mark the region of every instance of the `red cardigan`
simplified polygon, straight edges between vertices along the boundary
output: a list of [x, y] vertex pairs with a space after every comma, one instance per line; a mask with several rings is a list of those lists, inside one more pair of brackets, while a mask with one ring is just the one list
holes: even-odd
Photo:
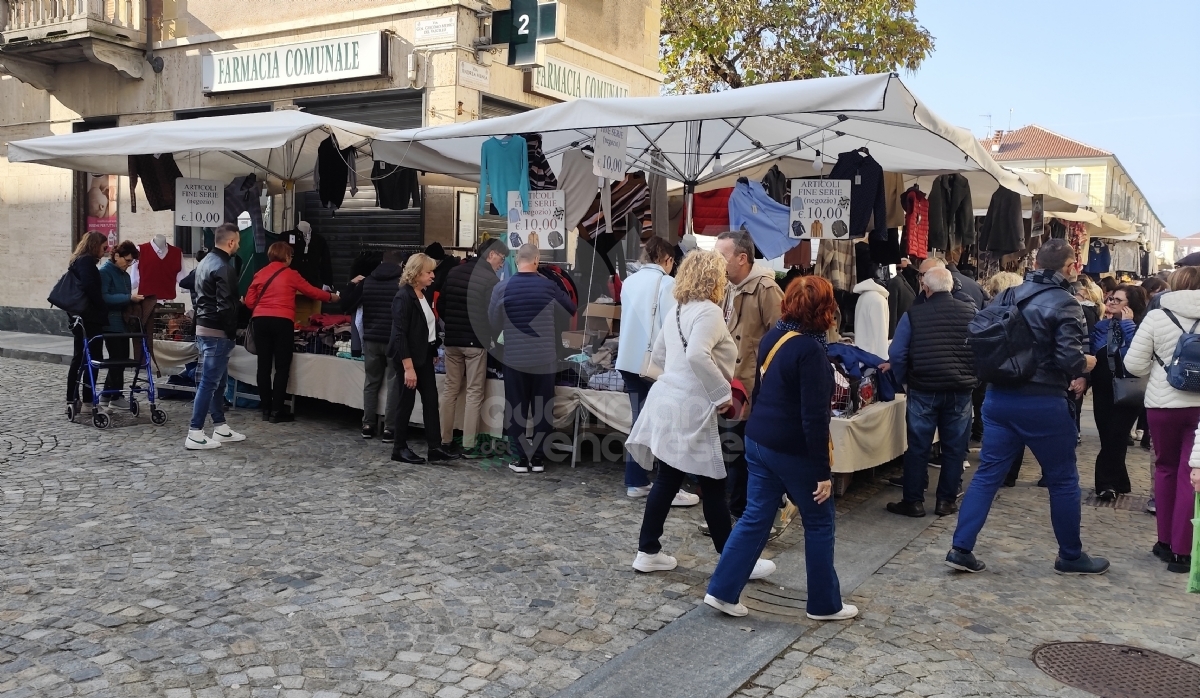
[[[288, 268], [281, 262], [272, 262], [255, 274], [246, 294], [245, 305], [253, 311], [252, 317], [276, 317], [295, 320], [295, 296], [300, 294], [319, 301], [328, 302], [332, 300], [332, 294], [311, 285], [294, 269]], [[281, 269], [285, 269], [270, 284], [264, 296], [262, 292], [265, 284]]]

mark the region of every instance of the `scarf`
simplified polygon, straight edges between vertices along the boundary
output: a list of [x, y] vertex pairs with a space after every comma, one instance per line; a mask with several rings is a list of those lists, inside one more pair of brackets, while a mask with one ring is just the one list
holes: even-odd
[[1040, 269], [1027, 272], [1025, 279], [1027, 281], [1056, 285], [1071, 293], [1071, 284], [1058, 270]]
[[787, 320], [781, 318], [776, 324], [776, 328], [785, 331], [797, 332], [804, 336], [810, 337], [820, 343], [823, 349], [827, 351], [827, 345], [826, 334], [823, 332], [815, 332], [807, 329], [798, 322]]

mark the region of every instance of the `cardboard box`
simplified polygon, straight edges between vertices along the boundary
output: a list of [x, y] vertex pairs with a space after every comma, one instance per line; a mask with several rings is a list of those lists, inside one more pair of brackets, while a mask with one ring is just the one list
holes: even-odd
[[594, 346], [603, 342], [607, 335], [607, 331], [584, 330], [586, 331], [564, 331], [561, 338], [563, 346], [566, 348], [579, 350], [587, 346]]
[[619, 322], [621, 306], [616, 304], [594, 303], [588, 303], [582, 314], [584, 330], [591, 331], [603, 332], [609, 335], [619, 331]]

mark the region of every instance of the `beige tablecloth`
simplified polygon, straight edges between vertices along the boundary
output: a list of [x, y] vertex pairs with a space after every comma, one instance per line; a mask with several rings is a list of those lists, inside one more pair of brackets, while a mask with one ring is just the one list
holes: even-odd
[[907, 448], [906, 411], [906, 397], [899, 393], [893, 402], [882, 402], [871, 405], [849, 418], [834, 417], [831, 421], [830, 432], [834, 447], [832, 473], [851, 473], [875, 467], [902, 455]]

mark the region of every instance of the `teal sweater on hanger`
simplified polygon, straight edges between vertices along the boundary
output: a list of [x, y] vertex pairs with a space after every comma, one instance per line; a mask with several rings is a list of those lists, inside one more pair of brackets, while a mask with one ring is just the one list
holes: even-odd
[[497, 211], [507, 216], [508, 191], [519, 191], [523, 210], [528, 210], [529, 200], [529, 172], [528, 153], [526, 140], [520, 136], [512, 136], [505, 139], [490, 138], [483, 144], [481, 152], [479, 206], [479, 214], [487, 214], [487, 194], [490, 192]]

